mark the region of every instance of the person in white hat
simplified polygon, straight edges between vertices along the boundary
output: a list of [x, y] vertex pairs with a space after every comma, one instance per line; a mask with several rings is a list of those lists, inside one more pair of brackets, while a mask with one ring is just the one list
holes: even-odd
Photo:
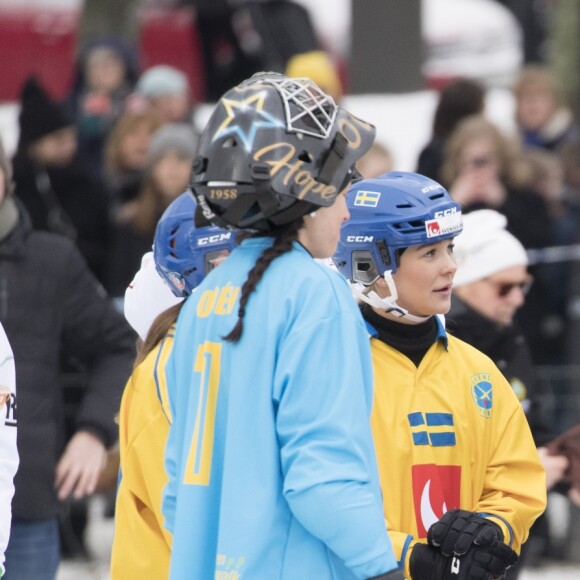
[[[534, 394], [537, 387], [533, 364], [528, 346], [514, 318], [517, 311], [524, 304], [525, 296], [533, 281], [527, 269], [528, 261], [527, 253], [518, 239], [506, 230], [507, 218], [497, 211], [486, 209], [465, 214], [463, 220], [463, 231], [455, 240], [454, 254], [457, 262], [457, 271], [455, 276], [451, 309], [446, 318], [447, 327], [452, 334], [476, 347], [492, 359], [510, 383], [523, 406], [546, 473], [547, 490], [551, 488], [562, 478], [568, 466], [568, 460], [563, 456], [549, 456], [545, 445], [554, 437], [551, 427], [544, 422], [542, 410]], [[525, 547], [518, 564], [508, 570], [507, 578], [511, 580], [517, 577], [525, 559]]]

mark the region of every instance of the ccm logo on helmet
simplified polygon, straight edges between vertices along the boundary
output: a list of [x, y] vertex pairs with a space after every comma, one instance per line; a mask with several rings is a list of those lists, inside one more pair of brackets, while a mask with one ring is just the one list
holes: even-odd
[[372, 242], [374, 238], [373, 236], [366, 236], [358, 235], [360, 236], [350, 235], [352, 236], [347, 236], [346, 241], [350, 243], [354, 242], [355, 243], [361, 243]]
[[231, 232], [222, 233], [198, 238], [197, 245], [199, 246], [203, 246], [220, 242], [225, 241], [230, 239], [232, 234]]

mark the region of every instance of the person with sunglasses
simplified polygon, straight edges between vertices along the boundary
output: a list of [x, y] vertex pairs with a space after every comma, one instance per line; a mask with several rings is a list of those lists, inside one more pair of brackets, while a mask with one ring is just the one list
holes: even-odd
[[[464, 229], [455, 241], [455, 254], [458, 269], [454, 281], [451, 309], [447, 317], [447, 327], [452, 334], [474, 346], [489, 356], [495, 363], [507, 379], [525, 411], [538, 451], [546, 472], [546, 486], [549, 491], [563, 476], [568, 467], [568, 461], [564, 455], [549, 455], [546, 446], [556, 434], [545, 418], [545, 411], [540, 404], [537, 391], [538, 386], [528, 345], [515, 319], [516, 312], [522, 307], [533, 280], [527, 270], [528, 258], [525, 249], [516, 237], [507, 231], [507, 218], [494, 210], [485, 209], [472, 212], [464, 216]], [[507, 578], [512, 580], [518, 576], [527, 555], [527, 545], [524, 545], [519, 563], [508, 571]]]
[[450, 308], [455, 273], [454, 240], [462, 231], [462, 210], [439, 183], [416, 173], [392, 172], [375, 179], [360, 180], [348, 191], [347, 204], [352, 218], [342, 226], [341, 239], [333, 259], [338, 269], [350, 280], [371, 337], [375, 383], [373, 411], [371, 419], [384, 499], [384, 512], [397, 559], [411, 580], [488, 579], [501, 577], [514, 562], [534, 520], [543, 512], [546, 502], [545, 476], [522, 408], [504, 376], [489, 357], [447, 332], [441, 318]]

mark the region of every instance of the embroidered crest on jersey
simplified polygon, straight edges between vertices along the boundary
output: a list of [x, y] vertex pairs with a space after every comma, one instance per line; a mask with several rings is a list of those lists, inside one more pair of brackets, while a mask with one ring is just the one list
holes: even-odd
[[414, 445], [429, 445], [434, 447], [453, 446], [456, 444], [453, 416], [451, 413], [431, 412], [414, 412], [407, 415], [410, 426]]
[[488, 418], [491, 417], [493, 402], [493, 397], [491, 380], [491, 376], [487, 373], [478, 373], [470, 378], [471, 390], [473, 399], [478, 408], [479, 414], [484, 417]]
[[354, 206], [370, 207], [375, 208], [377, 207], [381, 196], [381, 192], [359, 190], [356, 194], [354, 202]]
[[428, 464], [412, 465], [413, 500], [417, 529], [419, 538], [426, 538], [429, 527], [441, 518], [446, 511], [460, 507], [461, 466]]

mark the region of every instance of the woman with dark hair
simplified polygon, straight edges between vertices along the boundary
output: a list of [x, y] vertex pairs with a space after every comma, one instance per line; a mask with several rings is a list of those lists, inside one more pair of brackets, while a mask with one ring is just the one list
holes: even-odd
[[449, 136], [461, 120], [469, 116], [482, 113], [484, 109], [485, 91], [481, 84], [476, 81], [468, 79], [457, 79], [446, 86], [441, 92], [434, 116], [432, 136], [429, 142], [420, 153], [417, 166], [417, 173], [424, 175], [436, 180], [441, 179], [440, 172], [443, 161], [445, 145]]
[[165, 462], [169, 478], [162, 505], [166, 527], [174, 534], [169, 577], [207, 579], [238, 576], [256, 580], [302, 578], [332, 579], [401, 578], [386, 530], [369, 418], [373, 390], [368, 335], [344, 278], [313, 259], [330, 257], [336, 248], [341, 224], [349, 218], [343, 191], [354, 176], [354, 164], [373, 142], [374, 128], [343, 110], [311, 81], [262, 72], [226, 93], [218, 103], [202, 135], [193, 168], [192, 187], [198, 203], [198, 219], [249, 231], [243, 240], [222, 265], [210, 272], [183, 306], [178, 319], [173, 352], [166, 369], [172, 424], [169, 431]]

